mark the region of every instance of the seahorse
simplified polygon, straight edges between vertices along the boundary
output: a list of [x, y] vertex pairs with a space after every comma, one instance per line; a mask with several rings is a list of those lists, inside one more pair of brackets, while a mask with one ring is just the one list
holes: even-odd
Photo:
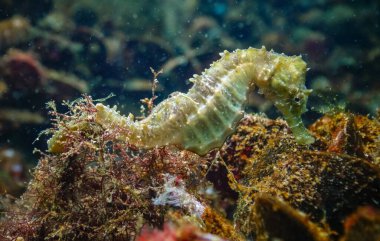
[[[306, 64], [300, 56], [288, 56], [269, 51], [264, 46], [260, 49], [250, 48], [243, 50], [236, 50], [232, 52], [225, 51], [220, 54], [221, 58], [215, 62], [200, 75], [195, 75], [189, 81], [194, 84], [187, 93], [175, 92], [167, 99], [158, 104], [146, 118], [136, 122], [132, 113], [127, 117], [123, 116], [114, 108], [110, 108], [100, 103], [96, 105], [97, 111], [95, 121], [106, 129], [118, 127], [126, 132], [118, 134], [120, 139], [142, 148], [153, 148], [158, 146], [173, 145], [203, 155], [215, 148], [220, 147], [228, 136], [232, 134], [236, 126], [243, 116], [248, 93], [258, 87], [260, 92], [272, 102], [283, 115], [289, 126], [297, 142], [305, 145], [313, 143], [314, 139], [303, 125], [301, 114], [305, 112], [308, 97], [312, 90], [305, 88]], [[55, 148], [55, 140], [60, 139], [54, 136], [49, 141], [49, 149], [54, 152]]]

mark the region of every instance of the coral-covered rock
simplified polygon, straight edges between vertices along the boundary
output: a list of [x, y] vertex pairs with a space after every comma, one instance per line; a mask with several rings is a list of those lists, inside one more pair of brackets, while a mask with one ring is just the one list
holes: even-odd
[[[262, 192], [284, 201], [297, 210], [304, 212], [310, 220], [329, 232], [329, 225], [332, 230], [341, 234], [343, 230], [342, 221], [360, 206], [365, 205], [379, 207], [380, 191], [380, 168], [372, 162], [372, 158], [361, 155], [356, 156], [360, 149], [354, 149], [360, 144], [354, 136], [372, 136], [372, 138], [366, 138], [365, 146], [370, 147], [374, 145], [377, 140], [374, 135], [378, 130], [376, 125], [359, 128], [344, 132], [346, 136], [339, 144], [335, 144], [334, 139], [327, 135], [332, 132], [325, 132], [316, 136], [317, 140], [312, 146], [306, 146], [298, 145], [289, 134], [289, 129], [283, 121], [277, 120], [271, 120], [257, 116], [246, 116], [241, 122], [236, 133], [227, 141], [221, 152], [223, 159], [230, 168], [234, 176], [230, 176], [231, 187], [240, 193], [240, 197], [235, 215], [235, 222], [244, 233], [262, 233], [269, 232], [270, 237], [272, 231], [257, 223], [254, 218], [258, 209], [253, 208], [256, 203], [256, 199]], [[349, 129], [348, 124], [341, 124], [343, 128]], [[356, 116], [352, 117], [363, 121], [363, 117]], [[327, 128], [325, 122], [319, 128]]]
[[380, 240], [380, 211], [372, 207], [366, 206], [365, 207], [361, 207], [355, 212], [351, 215], [345, 220], [344, 225], [345, 235], [339, 240], [344, 241], [353, 241], [360, 240], [365, 241]]
[[371, 119], [365, 116], [350, 114], [352, 113], [339, 113], [335, 115], [326, 115], [315, 122], [310, 128], [313, 133], [318, 136], [318, 139], [322, 141], [327, 148], [327, 151], [332, 152], [346, 154], [354, 156], [366, 158], [370, 161], [380, 166], [379, 154], [380, 140], [379, 138], [380, 134], [380, 122], [376, 119]]
[[257, 227], [256, 240], [284, 240], [301, 241], [305, 240], [314, 241], [321, 241], [328, 240], [328, 233], [310, 221], [309, 217], [304, 213], [291, 207], [289, 204], [269, 195], [259, 194], [255, 196], [254, 210], [255, 216], [255, 220]]

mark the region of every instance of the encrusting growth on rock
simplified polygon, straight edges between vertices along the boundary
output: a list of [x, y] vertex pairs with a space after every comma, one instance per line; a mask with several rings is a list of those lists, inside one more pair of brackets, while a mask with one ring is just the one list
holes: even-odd
[[[200, 75], [195, 75], [189, 80], [195, 85], [186, 93], [176, 92], [154, 108], [149, 116], [141, 121], [135, 121], [132, 114], [125, 118], [115, 110], [100, 103], [96, 105], [97, 112], [94, 120], [106, 129], [117, 128], [121, 130], [119, 139], [139, 147], [149, 149], [157, 146], [174, 145], [201, 155], [208, 153], [212, 149], [220, 147], [228, 136], [232, 134], [238, 122], [243, 116], [243, 111], [247, 98], [247, 94], [257, 86], [260, 92], [280, 110], [291, 129], [297, 142], [301, 144], [311, 144], [315, 140], [308, 132], [302, 123], [301, 114], [305, 112], [308, 96], [312, 91], [305, 88], [306, 63], [298, 56], [288, 56], [269, 51], [264, 48], [258, 49], [250, 48], [243, 50], [237, 50], [231, 53], [226, 51], [221, 54], [221, 59], [215, 62]], [[58, 130], [49, 141], [49, 149], [52, 153], [61, 151], [60, 144], [65, 138], [64, 130]]]

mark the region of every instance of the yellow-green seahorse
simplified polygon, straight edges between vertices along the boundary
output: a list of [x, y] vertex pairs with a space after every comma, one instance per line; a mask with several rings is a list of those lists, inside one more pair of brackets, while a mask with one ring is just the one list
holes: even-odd
[[[144, 148], [153, 148], [157, 146], [174, 145], [201, 155], [205, 154], [214, 148], [220, 147], [228, 136], [233, 133], [235, 127], [243, 115], [248, 93], [257, 86], [262, 94], [273, 103], [282, 113], [294, 135], [296, 141], [301, 144], [311, 144], [314, 140], [302, 123], [301, 114], [305, 112], [308, 95], [312, 92], [305, 85], [306, 63], [298, 56], [288, 56], [269, 51], [264, 48], [259, 49], [251, 48], [221, 53], [221, 58], [213, 64], [200, 75], [195, 75], [190, 80], [193, 84], [192, 88], [186, 93], [176, 92], [155, 107], [149, 116], [140, 121], [135, 121], [132, 113], [127, 117], [122, 116], [117, 111], [102, 104], [95, 105], [97, 110], [95, 121], [105, 128], [111, 128], [118, 127], [126, 132], [120, 133], [119, 138], [139, 147]], [[59, 129], [48, 142], [50, 151], [54, 152], [59, 149], [55, 145], [61, 134]]]

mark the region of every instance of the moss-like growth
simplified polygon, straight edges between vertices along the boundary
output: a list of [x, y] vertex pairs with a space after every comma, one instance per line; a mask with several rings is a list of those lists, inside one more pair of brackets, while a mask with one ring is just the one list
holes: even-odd
[[[181, 237], [184, 230], [195, 237], [210, 237], [241, 241], [253, 236], [258, 240], [268, 240], [279, 238], [286, 240], [336, 240], [341, 237], [354, 237], [367, 227], [373, 229], [372, 236], [377, 235], [377, 216], [373, 219], [365, 213], [359, 213], [355, 219], [348, 218], [360, 206], [370, 206], [370, 211], [380, 207], [376, 200], [380, 199], [380, 173], [377, 150], [379, 127], [377, 120], [345, 113], [341, 113], [323, 117], [312, 126], [311, 130], [316, 138], [315, 142], [308, 146], [298, 144], [284, 120], [272, 120], [256, 115], [246, 115], [239, 124], [236, 131], [218, 152], [214, 152], [203, 158], [196, 154], [169, 146], [143, 150], [120, 138], [121, 126], [111, 125], [108, 129], [96, 121], [97, 107], [88, 96], [71, 103], [65, 103], [69, 110], [66, 114], [58, 114], [54, 104], [50, 103], [54, 124], [46, 133], [62, 133], [55, 142], [59, 148], [59, 153], [46, 153], [39, 151], [41, 158], [24, 195], [14, 203], [3, 202], [4, 217], [0, 224], [0, 238], [18, 240], [136, 240], [144, 226], [165, 229], [161, 231], [143, 232], [139, 240], [154, 240], [154, 234], [164, 240], [169, 237]], [[230, 186], [231, 190], [211, 191], [213, 198], [207, 199], [206, 185], [210, 184], [206, 178], [215, 184], [215, 188]], [[218, 162], [225, 172], [218, 172], [212, 168]], [[169, 231], [165, 226], [169, 221], [172, 225]], [[349, 226], [351, 220], [355, 221], [355, 226]], [[239, 195], [232, 198], [234, 190]]]
[[[141, 151], [126, 143], [117, 140], [118, 129], [104, 129], [94, 121], [93, 117], [96, 110], [92, 100], [88, 98], [78, 100], [74, 103], [66, 103], [70, 111], [66, 114], [57, 113], [53, 104], [51, 104], [54, 123], [54, 128], [48, 132], [65, 129], [65, 136], [60, 147], [63, 152], [58, 154], [41, 153], [41, 159], [33, 174], [33, 180], [29, 183], [28, 190], [15, 205], [11, 206], [5, 214], [5, 220], [0, 225], [0, 232], [3, 237], [7, 237], [13, 240], [19, 237], [30, 240], [133, 240], [139, 233], [143, 225], [161, 226], [164, 221], [164, 213], [166, 209], [153, 204], [152, 200], [156, 195], [156, 188], [163, 185], [165, 173], [181, 177], [188, 183], [198, 186], [205, 170], [203, 160], [196, 155], [186, 151], [181, 151], [169, 147], [155, 148], [149, 151]], [[82, 128], [71, 128], [78, 125]]]
[[[378, 136], [379, 126], [376, 121], [368, 118], [347, 113], [338, 114], [324, 117], [315, 123], [312, 128], [317, 138], [316, 142], [308, 148], [297, 144], [289, 135], [289, 130], [285, 122], [278, 120], [271, 120], [256, 116], [248, 116], [242, 120], [235, 134], [228, 140], [222, 149], [221, 156], [230, 170], [234, 170], [235, 176], [230, 175], [231, 188], [239, 192], [238, 206], [235, 214], [235, 223], [244, 234], [260, 235], [260, 240], [267, 240], [262, 237], [280, 237], [284, 240], [290, 240], [297, 231], [292, 232], [295, 223], [299, 230], [308, 230], [302, 240], [310, 240], [307, 235], [312, 235], [314, 240], [319, 240], [318, 236], [329, 234], [333, 239], [344, 232], [342, 224], [345, 219], [360, 206], [369, 205], [373, 207], [380, 208], [379, 204], [376, 200], [380, 199], [380, 170], [378, 164], [374, 161], [378, 156], [372, 146], [378, 145]], [[269, 220], [276, 220], [283, 225], [284, 232], [267, 227]], [[308, 222], [304, 222], [292, 213], [300, 212], [307, 216]], [[280, 222], [277, 216], [279, 212], [286, 215]], [[309, 220], [313, 222], [318, 228], [310, 228]], [[269, 195], [270, 198], [262, 198], [262, 194]], [[285, 221], [289, 218], [293, 218], [293, 222]], [[285, 205], [290, 207], [281, 210]], [[287, 212], [290, 208], [296, 210]], [[298, 226], [304, 223], [304, 227]]]

